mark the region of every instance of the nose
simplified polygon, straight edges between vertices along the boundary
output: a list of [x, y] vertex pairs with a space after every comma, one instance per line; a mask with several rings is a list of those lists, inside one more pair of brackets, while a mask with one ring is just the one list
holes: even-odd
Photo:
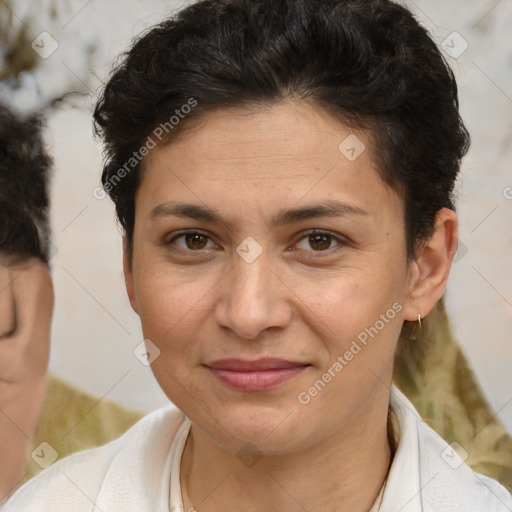
[[287, 300], [288, 288], [268, 265], [268, 261], [262, 256], [252, 263], [248, 263], [241, 258], [235, 256], [234, 268], [226, 275], [217, 291], [218, 295], [215, 308], [215, 319], [219, 326], [232, 330], [238, 337], [250, 340], [256, 340], [263, 331], [273, 328], [284, 328], [290, 323], [292, 316], [291, 302]]

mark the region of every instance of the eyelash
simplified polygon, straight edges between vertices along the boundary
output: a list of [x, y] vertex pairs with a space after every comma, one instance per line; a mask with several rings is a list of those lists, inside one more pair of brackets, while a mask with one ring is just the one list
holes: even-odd
[[[320, 256], [326, 254], [331, 254], [335, 251], [340, 249], [341, 247], [350, 244], [347, 240], [343, 239], [330, 231], [313, 229], [312, 230], [305, 232], [294, 245], [296, 245], [301, 241], [309, 237], [316, 235], [325, 236], [338, 243], [335, 247], [331, 247], [324, 250], [318, 250], [316, 251], [312, 249], [308, 251], [315, 255], [314, 257]], [[183, 238], [187, 235], [192, 235], [197, 234], [205, 237], [211, 242], [211, 237], [201, 231], [193, 230], [181, 231], [169, 240], [164, 242], [164, 246], [171, 246], [177, 239]], [[178, 247], [179, 250], [188, 253], [199, 253], [206, 249], [201, 249], [195, 250]], [[308, 250], [299, 249], [303, 252]]]

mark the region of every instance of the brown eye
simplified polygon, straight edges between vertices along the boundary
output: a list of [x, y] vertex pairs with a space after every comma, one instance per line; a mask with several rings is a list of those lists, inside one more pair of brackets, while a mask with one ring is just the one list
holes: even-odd
[[340, 238], [329, 232], [313, 231], [314, 232], [307, 233], [302, 237], [296, 245], [296, 248], [302, 251], [314, 252], [318, 253], [323, 252], [330, 253], [335, 250], [343, 247], [346, 243]]
[[183, 232], [175, 236], [171, 239], [167, 241], [164, 241], [164, 245], [172, 249], [178, 247], [181, 251], [190, 252], [197, 252], [210, 249], [215, 248], [215, 245], [208, 235], [195, 231], [190, 231], [188, 232]]
[[320, 251], [325, 250], [329, 248], [331, 244], [331, 238], [333, 238], [328, 235], [318, 234], [314, 234], [309, 236], [309, 243], [311, 247], [315, 250], [319, 250]]
[[204, 249], [208, 241], [208, 237], [199, 233], [188, 233], [184, 235], [185, 243], [188, 249], [195, 250], [199, 250]]

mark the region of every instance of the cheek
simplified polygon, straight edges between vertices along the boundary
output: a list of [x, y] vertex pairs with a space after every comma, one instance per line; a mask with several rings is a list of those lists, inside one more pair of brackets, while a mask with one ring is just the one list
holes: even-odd
[[397, 340], [403, 321], [401, 312], [403, 308], [403, 297], [395, 282], [400, 282], [397, 270], [380, 263], [371, 264], [369, 259], [366, 265], [347, 267], [317, 279], [307, 279], [297, 280], [291, 285], [297, 297], [297, 308], [301, 308], [302, 320], [313, 333], [314, 337], [319, 340], [318, 361], [322, 373], [328, 371], [341, 356], [343, 369], [340, 373], [330, 370], [338, 376], [326, 397], [336, 390], [351, 394], [352, 385], [357, 389], [364, 389], [376, 379], [376, 375], [384, 377], [389, 374]]
[[396, 285], [400, 278], [394, 270], [384, 271], [385, 265], [375, 264], [368, 258], [364, 265], [357, 266], [353, 265], [331, 271], [308, 276], [290, 274], [284, 279], [296, 297], [296, 303], [311, 319], [310, 323], [330, 329], [333, 334], [340, 334], [340, 330], [344, 330], [347, 335], [351, 328], [364, 328], [369, 321], [374, 322], [378, 319], [380, 314], [391, 308], [394, 302], [402, 300], [403, 294]]
[[159, 265], [148, 266], [136, 275], [136, 293], [139, 312], [144, 336], [154, 340], [158, 344], [164, 344], [168, 339], [172, 339], [179, 344], [182, 338], [188, 339], [193, 333], [194, 326], [198, 325], [199, 316], [204, 309], [205, 291], [205, 285], [199, 280], [181, 280]]

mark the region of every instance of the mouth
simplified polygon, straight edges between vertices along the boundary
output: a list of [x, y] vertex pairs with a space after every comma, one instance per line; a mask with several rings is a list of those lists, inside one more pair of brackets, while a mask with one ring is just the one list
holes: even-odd
[[232, 389], [243, 391], [262, 391], [272, 389], [289, 381], [307, 369], [311, 365], [307, 363], [297, 362], [281, 359], [267, 358], [256, 360], [226, 359], [215, 361], [204, 366], [217, 378], [217, 379], [227, 386]]

